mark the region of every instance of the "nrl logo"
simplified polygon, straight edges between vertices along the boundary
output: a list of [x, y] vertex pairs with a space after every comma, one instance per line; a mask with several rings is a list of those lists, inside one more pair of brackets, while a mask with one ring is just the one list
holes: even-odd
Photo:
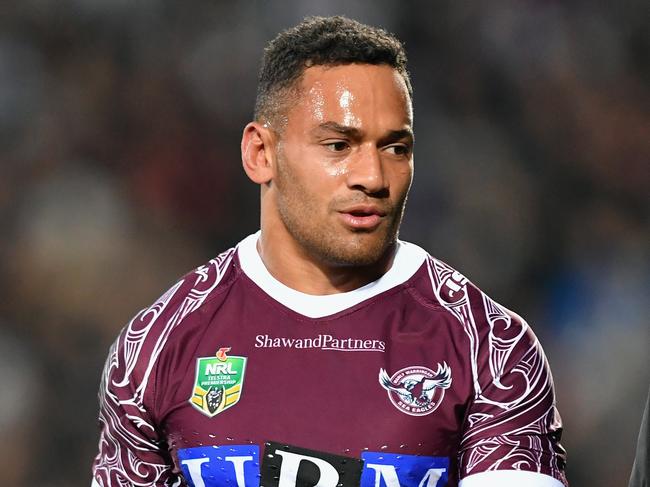
[[231, 348], [227, 347], [219, 349], [215, 356], [209, 357], [201, 357], [197, 359], [195, 384], [193, 394], [189, 401], [192, 406], [208, 417], [212, 417], [235, 405], [240, 400], [247, 358], [227, 355]]
[[381, 368], [379, 374], [379, 383], [387, 392], [391, 403], [399, 410], [409, 415], [416, 416], [422, 416], [432, 413], [441, 404], [445, 389], [450, 387], [452, 381], [451, 368], [444, 362], [438, 365], [435, 372], [428, 368], [420, 366], [405, 367], [389, 377], [387, 371]]

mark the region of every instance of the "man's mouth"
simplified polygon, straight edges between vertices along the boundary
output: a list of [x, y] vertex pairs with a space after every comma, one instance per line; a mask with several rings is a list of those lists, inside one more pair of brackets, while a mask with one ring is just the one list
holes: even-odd
[[357, 205], [340, 210], [339, 213], [344, 224], [346, 226], [353, 229], [364, 230], [372, 230], [378, 226], [387, 213], [378, 207], [373, 205]]

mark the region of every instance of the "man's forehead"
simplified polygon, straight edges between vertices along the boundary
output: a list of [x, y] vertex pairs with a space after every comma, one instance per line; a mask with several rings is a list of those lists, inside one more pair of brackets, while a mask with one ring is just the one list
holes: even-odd
[[375, 84], [381, 79], [391, 79], [395, 89], [402, 91], [408, 96], [408, 91], [406, 83], [400, 73], [389, 65], [382, 64], [378, 65], [359, 63], [338, 65], [318, 65], [305, 68], [300, 80], [300, 88], [308, 92], [315, 89], [339, 91], [345, 87], [354, 88], [367, 88]]
[[396, 118], [400, 118], [400, 124], [412, 125], [412, 110], [410, 96], [404, 79], [398, 71], [387, 65], [357, 64], [326, 66], [319, 65], [306, 68], [300, 81], [300, 87], [296, 104], [302, 107], [302, 116], [308, 116], [316, 121], [322, 122], [336, 114], [342, 115], [358, 113], [368, 108], [382, 109], [383, 112], [389, 112]]

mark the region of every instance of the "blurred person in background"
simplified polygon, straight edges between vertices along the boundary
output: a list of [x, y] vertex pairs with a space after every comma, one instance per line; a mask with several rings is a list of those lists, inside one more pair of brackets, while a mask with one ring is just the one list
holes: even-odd
[[124, 329], [110, 351], [102, 379], [99, 452], [93, 467], [93, 486], [132, 484], [219, 486], [271, 485], [292, 486], [425, 485], [476, 487], [515, 485], [558, 487], [565, 485], [565, 452], [559, 442], [562, 430], [548, 364], [539, 343], [525, 320], [490, 299], [460, 273], [417, 246], [397, 239], [413, 171], [413, 120], [412, 91], [403, 46], [392, 34], [342, 17], [314, 17], [280, 33], [266, 48], [260, 75], [254, 121], [245, 126], [241, 146], [244, 169], [250, 179], [261, 186], [261, 230], [179, 280], [150, 307], [141, 311]]
[[33, 359], [35, 355], [26, 341], [10, 331], [13, 327], [5, 323], [0, 323], [0, 384], [2, 390], [0, 397], [0, 434], [3, 439], [0, 449], [0, 465], [2, 469], [4, 482], [10, 485], [25, 485], [28, 478], [30, 441], [37, 433], [34, 422], [39, 403], [47, 400], [46, 385], [43, 381], [39, 362]]

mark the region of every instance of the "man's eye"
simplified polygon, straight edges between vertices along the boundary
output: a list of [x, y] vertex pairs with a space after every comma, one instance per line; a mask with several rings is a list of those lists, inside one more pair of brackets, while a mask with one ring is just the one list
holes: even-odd
[[349, 146], [347, 142], [343, 141], [334, 141], [326, 144], [324, 144], [330, 151], [335, 152], [342, 152], [346, 150]]
[[400, 144], [395, 145], [387, 146], [385, 150], [391, 154], [401, 156], [408, 155], [410, 151], [410, 149], [408, 146]]

